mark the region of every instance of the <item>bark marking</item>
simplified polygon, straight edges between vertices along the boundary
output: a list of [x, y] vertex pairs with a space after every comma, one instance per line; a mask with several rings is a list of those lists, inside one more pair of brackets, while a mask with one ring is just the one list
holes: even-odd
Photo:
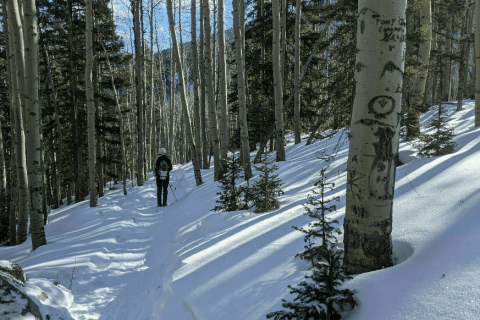
[[[402, 70], [397, 66], [395, 64], [393, 61], [389, 61], [384, 65], [383, 70], [380, 77], [381, 78], [384, 76], [386, 71], [392, 72], [393, 73], [394, 71], [398, 71], [403, 74]], [[392, 46], [389, 46], [390, 51], [392, 51]], [[393, 48], [395, 47], [394, 45]]]
[[369, 193], [370, 197], [382, 200], [393, 199], [393, 179], [390, 178], [393, 171], [391, 167], [395, 165], [395, 154], [393, 151], [393, 138], [395, 134], [395, 131], [389, 128], [381, 128], [374, 134], [379, 138], [379, 142], [373, 143], [375, 150], [375, 157], [369, 175]]
[[381, 95], [373, 98], [369, 101], [368, 105], [368, 109], [370, 113], [373, 113], [375, 118], [385, 118], [394, 111], [395, 107], [395, 99], [389, 96]]

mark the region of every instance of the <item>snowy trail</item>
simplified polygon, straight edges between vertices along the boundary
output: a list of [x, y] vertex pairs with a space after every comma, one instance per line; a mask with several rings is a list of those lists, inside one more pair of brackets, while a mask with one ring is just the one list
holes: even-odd
[[[326, 196], [340, 196], [336, 211], [330, 215], [342, 226], [345, 212], [346, 161], [348, 146], [345, 133], [338, 132], [332, 139], [317, 142], [310, 146], [302, 144], [287, 146], [287, 161], [277, 163], [285, 194], [279, 197], [281, 209], [258, 215], [253, 213], [253, 209], [233, 212], [212, 212], [218, 192], [218, 182], [213, 182], [213, 170], [202, 170], [203, 185], [196, 187], [191, 164], [173, 166], [171, 182], [177, 201], [169, 188], [168, 207], [156, 207], [156, 185], [151, 173], [143, 187], [128, 188], [128, 195], [124, 197], [121, 184], [99, 199], [97, 208], [88, 208], [88, 200], [52, 211], [46, 229], [48, 245], [31, 252], [30, 240], [16, 247], [0, 247], [0, 259], [12, 260], [20, 265], [34, 284], [55, 296], [53, 281], [58, 281], [68, 301], [64, 302], [65, 310], [78, 320], [251, 320], [264, 319], [267, 313], [281, 309], [281, 299], [293, 300], [286, 286], [298, 283], [308, 271], [306, 263], [294, 257], [304, 246], [303, 235], [290, 226], [305, 227], [309, 221], [302, 208], [325, 161], [319, 158], [338, 151], [327, 175], [336, 188]], [[448, 105], [450, 122], [455, 129], [455, 140], [458, 144], [453, 154], [428, 159], [418, 159], [412, 145], [402, 142], [400, 146], [400, 157], [405, 164], [397, 168], [393, 222], [394, 267], [355, 276], [347, 285], [354, 292], [359, 304], [345, 320], [418, 319], [477, 320], [480, 313], [478, 302], [480, 295], [480, 232], [480, 205], [478, 176], [480, 171], [480, 129], [473, 126], [474, 102], [466, 100], [463, 111], [455, 112], [455, 105]], [[421, 117], [422, 123], [435, 116], [435, 111], [431, 110]]]

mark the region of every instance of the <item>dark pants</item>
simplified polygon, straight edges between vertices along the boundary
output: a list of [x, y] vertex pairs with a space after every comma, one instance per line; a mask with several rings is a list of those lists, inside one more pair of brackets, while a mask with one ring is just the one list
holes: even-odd
[[156, 177], [157, 193], [157, 206], [162, 206], [162, 199], [161, 194], [162, 196], [162, 189], [163, 191], [163, 206], [166, 206], [167, 204], [167, 200], [169, 181], [169, 176], [167, 176], [166, 180], [162, 180], [158, 177]]

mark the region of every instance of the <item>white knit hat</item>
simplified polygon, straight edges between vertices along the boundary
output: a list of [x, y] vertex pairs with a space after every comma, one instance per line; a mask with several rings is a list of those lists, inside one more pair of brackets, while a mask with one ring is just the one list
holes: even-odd
[[166, 153], [166, 152], [165, 148], [160, 148], [159, 153], [161, 155], [167, 154]]

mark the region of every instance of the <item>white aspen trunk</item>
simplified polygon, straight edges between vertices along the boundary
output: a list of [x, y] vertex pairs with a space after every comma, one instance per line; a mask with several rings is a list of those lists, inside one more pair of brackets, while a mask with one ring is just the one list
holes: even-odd
[[[294, 76], [294, 80], [295, 84], [298, 83], [300, 75], [300, 42], [301, 20], [301, 16], [302, 4], [301, 0], [296, 0], [296, 9], [295, 32], [295, 53]], [[300, 130], [301, 132], [300, 115], [300, 91], [297, 89], [294, 94], [294, 128], [295, 144], [301, 143]]]
[[204, 47], [205, 75], [207, 95], [208, 97], [209, 119], [210, 129], [210, 141], [212, 145], [214, 160], [214, 181], [216, 181], [220, 178], [221, 172], [221, 166], [219, 154], [219, 140], [217, 126], [217, 119], [215, 107], [215, 99], [213, 86], [214, 76], [212, 73], [212, 66], [211, 37], [210, 14], [210, 9], [209, 0], [203, 0]]
[[192, 130], [190, 123], [190, 119], [186, 96], [184, 81], [183, 69], [182, 62], [177, 40], [175, 28], [175, 22], [173, 17], [172, 4], [172, 0], [167, 0], [167, 10], [171, 35], [173, 42], [173, 48], [177, 62], [178, 67], [180, 96], [182, 105], [183, 113], [184, 126], [186, 135], [187, 142], [190, 148], [190, 153], [192, 156], [192, 160], [195, 178], [197, 187], [203, 183], [200, 168], [200, 164], [197, 160], [195, 146], [193, 137]]
[[9, 42], [11, 50], [13, 54], [10, 63], [13, 106], [13, 114], [15, 126], [15, 139], [16, 171], [18, 191], [18, 212], [17, 235], [16, 244], [22, 244], [27, 238], [27, 225], [29, 213], [29, 204], [28, 181], [26, 160], [25, 137], [23, 118], [22, 106], [24, 102], [25, 87], [24, 68], [24, 56], [23, 27], [20, 15], [18, 4], [16, 0], [7, 0], [9, 31]]
[[234, 16], [235, 47], [236, 56], [237, 76], [238, 105], [239, 103], [239, 119], [241, 146], [241, 159], [244, 170], [245, 179], [247, 180], [252, 177], [252, 173], [249, 149], [249, 142], [247, 118], [246, 97], [246, 87], [244, 61], [244, 53], [242, 49], [243, 45], [242, 22], [241, 16], [243, 4], [239, 3], [244, 1], [242, 0], [233, 0]]
[[423, 34], [423, 39], [421, 39], [419, 46], [418, 59], [420, 63], [420, 67], [418, 68], [419, 74], [414, 83], [414, 88], [411, 97], [412, 104], [408, 113], [407, 124], [407, 140], [415, 140], [420, 134], [420, 111], [423, 101], [428, 71], [427, 66], [430, 60], [430, 53], [432, 40], [431, 15], [431, 1], [429, 0], [424, 2], [424, 3], [420, 10], [420, 24]]
[[[206, 94], [205, 87], [206, 89], [205, 72], [204, 49], [204, 30], [203, 25], [204, 17], [203, 19], [204, 13], [202, 9], [200, 9], [200, 47], [200, 57], [201, 57], [199, 66], [200, 70], [200, 117], [201, 121], [202, 149], [202, 165], [203, 169], [209, 169], [208, 153], [209, 148], [208, 147], [209, 144], [206, 130], [207, 126], [206, 115]], [[201, 2], [199, 6], [202, 6]]]
[[89, 174], [90, 196], [90, 207], [98, 207], [96, 187], [96, 154], [95, 131], [95, 104], [93, 82], [92, 77], [94, 64], [93, 47], [93, 19], [92, 0], [86, 0], [86, 30], [85, 34], [86, 44], [86, 60], [85, 79], [86, 91], [87, 113], [88, 150], [89, 158]]
[[[457, 104], [457, 111], [461, 111], [463, 104], [463, 99], [467, 82], [466, 83], [465, 71], [468, 67], [469, 53], [468, 40], [464, 40], [465, 42], [460, 44], [460, 56], [458, 78]], [[460, 35], [462, 38], [469, 34], [471, 19], [471, 10], [469, 10], [469, 6], [465, 3], [465, 20], [464, 25], [462, 29], [462, 34]]]
[[[475, 64], [474, 57], [472, 54], [471, 37], [474, 32], [472, 29], [474, 25], [473, 23], [474, 21], [474, 12], [475, 12], [474, 8], [469, 8], [469, 25], [467, 31], [467, 35], [469, 38], [467, 42], [466, 48], [466, 67], [464, 71], [464, 92], [466, 96], [471, 96], [471, 86], [470, 82], [472, 77], [471, 76], [469, 80], [469, 68]], [[473, 71], [472, 69], [472, 73], [473, 75]]]
[[[432, 102], [434, 87], [433, 89], [434, 77], [435, 74], [433, 70], [430, 70], [427, 77], [425, 91], [423, 101], [424, 105], [433, 105], [433, 100]], [[438, 23], [437, 19], [432, 19], [432, 37], [431, 50], [435, 50], [437, 47], [437, 39]], [[431, 1], [432, 12], [433, 11], [432, 15], [438, 15], [438, 4], [434, 4], [436, 3]], [[431, 63], [434, 61], [430, 61]]]
[[175, 90], [176, 82], [175, 78], [176, 70], [176, 63], [173, 59], [173, 46], [171, 50], [170, 61], [170, 97], [169, 132], [169, 139], [168, 137], [169, 142], [168, 147], [173, 157], [174, 153], [175, 155], [174, 151], [176, 146], [175, 142], [174, 133], [174, 126], [175, 104]]
[[144, 139], [145, 135], [144, 128], [143, 86], [142, 79], [143, 81], [142, 68], [142, 55], [140, 23], [140, 0], [132, 0], [132, 3], [134, 15], [135, 61], [136, 85], [137, 118], [137, 128], [138, 134], [137, 138], [138, 142], [137, 179], [137, 185], [142, 187], [144, 179], [143, 173], [144, 171], [144, 156], [145, 152]]
[[43, 201], [43, 191], [44, 189], [41, 156], [42, 144], [41, 146], [39, 95], [38, 91], [39, 85], [38, 62], [38, 34], [36, 16], [36, 5], [35, 0], [25, 0], [23, 3], [25, 28], [24, 29], [25, 53], [25, 79], [26, 131], [26, 148], [27, 156], [26, 160], [29, 186], [30, 200], [29, 216], [30, 218], [30, 230], [33, 250], [41, 246], [46, 244], [44, 228]]
[[474, 55], [475, 59], [475, 95], [475, 127], [480, 126], [480, 66], [480, 8], [480, 0], [475, 0], [475, 46], [474, 51], [475, 51]]
[[226, 50], [225, 43], [224, 16], [224, 0], [218, 0], [218, 35], [219, 57], [218, 75], [219, 79], [219, 88], [218, 92], [219, 98], [219, 102], [218, 106], [220, 110], [221, 119], [220, 122], [220, 156], [222, 160], [227, 159], [228, 147], [228, 135], [227, 96], [227, 85], [226, 62], [225, 54]]
[[447, 15], [446, 20], [447, 18], [447, 24], [445, 46], [445, 50], [444, 55], [445, 53], [447, 61], [444, 69], [443, 73], [444, 79], [443, 77], [442, 99], [443, 103], [451, 100], [451, 85], [452, 69], [452, 65], [450, 55], [452, 51], [452, 47], [453, 27], [453, 18]]
[[358, 10], [356, 71], [355, 75], [356, 87], [351, 125], [349, 153], [347, 171], [346, 213], [344, 223], [344, 236], [345, 252], [344, 261], [345, 271], [349, 274], [356, 274], [380, 269], [392, 266], [392, 211], [396, 168], [395, 163], [398, 147], [404, 65], [406, 0], [399, 0], [384, 2], [373, 0], [359, 0]]
[[[167, 102], [166, 97], [166, 83], [164, 87], [163, 80], [164, 76], [163, 73], [164, 71], [162, 62], [163, 60], [161, 57], [159, 60], [159, 81], [160, 89], [158, 90], [160, 95], [159, 119], [160, 127], [160, 135], [159, 144], [155, 150], [156, 151], [160, 149], [160, 145], [165, 146], [167, 145], [166, 128], [166, 124], [167, 120], [166, 113]], [[157, 37], [158, 32], [156, 32], [156, 38], [157, 52], [161, 52], [158, 41], [158, 35]], [[166, 80], [166, 75], [165, 78]]]
[[150, 145], [149, 146], [148, 153], [149, 159], [147, 163], [149, 171], [154, 169], [151, 167], [153, 160], [153, 156], [158, 149], [154, 150], [155, 143], [154, 142], [156, 134], [155, 133], [156, 123], [154, 120], [154, 110], [155, 106], [154, 87], [154, 34], [154, 2], [155, 1], [151, 0], [150, 17], [150, 70], [150, 106], [150, 120], [149, 141]]
[[194, 84], [193, 91], [194, 89], [194, 105], [193, 109], [194, 117], [195, 140], [196, 150], [196, 155], [198, 163], [200, 164], [202, 159], [202, 150], [200, 116], [200, 107], [199, 84], [199, 79], [198, 56], [196, 34], [196, 0], [191, 0], [191, 41], [193, 61], [192, 62], [193, 64], [192, 69]]
[[280, 35], [281, 31], [280, 24], [280, 0], [272, 0], [273, 26], [272, 34], [273, 38], [273, 61], [274, 83], [275, 107], [276, 137], [276, 162], [285, 161], [284, 133], [283, 106], [283, 82], [281, 77], [280, 54]]
[[143, 181], [147, 181], [147, 174], [148, 170], [147, 166], [153, 161], [149, 157], [149, 145], [148, 134], [150, 129], [149, 124], [147, 102], [148, 101], [147, 94], [147, 83], [146, 52], [146, 48], [144, 18], [144, 13], [143, 0], [139, 0], [140, 6], [140, 28], [141, 50], [142, 88], [142, 95], [143, 117], [143, 163], [142, 167]]

